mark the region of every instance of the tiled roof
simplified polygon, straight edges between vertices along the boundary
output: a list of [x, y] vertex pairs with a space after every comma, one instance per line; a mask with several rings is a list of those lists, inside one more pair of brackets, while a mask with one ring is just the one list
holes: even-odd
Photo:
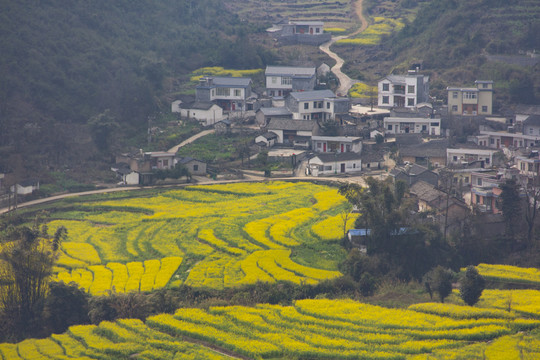
[[333, 91], [329, 90], [313, 90], [315, 91], [293, 92], [289, 95], [299, 101], [312, 100], [322, 100], [326, 98], [335, 98], [336, 96]]
[[278, 66], [267, 66], [265, 73], [266, 76], [279, 75], [296, 76], [300, 76], [307, 77], [314, 76], [316, 71], [315, 67], [300, 67]]

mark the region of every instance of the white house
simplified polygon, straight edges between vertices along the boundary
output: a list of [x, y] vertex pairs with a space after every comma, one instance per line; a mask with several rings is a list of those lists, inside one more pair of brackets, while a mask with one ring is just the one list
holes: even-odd
[[357, 137], [339, 136], [312, 136], [311, 140], [312, 144], [312, 150], [319, 153], [342, 153], [349, 152], [360, 153], [362, 149], [362, 145], [361, 138]]
[[309, 147], [310, 140], [317, 128], [317, 123], [312, 121], [281, 119], [271, 119], [267, 127], [267, 130], [276, 134], [277, 136], [276, 143], [285, 144], [291, 145], [300, 144], [303, 146]]
[[265, 71], [267, 95], [273, 97], [284, 97], [293, 91], [311, 91], [314, 89], [316, 80], [316, 71], [315, 67], [300, 67], [278, 66], [267, 66]]
[[286, 107], [292, 114], [292, 118], [296, 120], [335, 120], [336, 115], [343, 115], [348, 114], [350, 107], [350, 100], [345, 97], [338, 97], [330, 90], [313, 90], [315, 91], [295, 92], [290, 93], [286, 100]]
[[178, 111], [182, 117], [199, 121], [202, 125], [207, 126], [213, 125], [218, 122], [226, 118], [223, 114], [223, 109], [219, 106], [209, 101], [197, 101], [193, 102], [187, 103], [182, 103], [178, 105]]
[[270, 147], [274, 146], [274, 145], [278, 139], [278, 135], [276, 133], [272, 132], [267, 132], [261, 135], [260, 135], [255, 138], [255, 143], [260, 146], [266, 147]]
[[210, 101], [215, 103], [226, 111], [247, 110], [246, 106], [246, 102], [252, 95], [252, 81], [250, 78], [238, 77], [204, 77], [199, 80], [199, 84], [196, 88], [196, 101]]
[[321, 153], [316, 155], [308, 160], [307, 169], [308, 173], [314, 176], [336, 175], [338, 174], [353, 173], [360, 172], [362, 169], [361, 157], [359, 153], [347, 152], [342, 153]]
[[411, 74], [405, 75], [389, 75], [385, 77], [378, 82], [378, 107], [399, 107], [414, 108], [420, 103], [427, 102], [429, 99], [429, 77], [415, 73]]
[[26, 180], [11, 186], [11, 192], [20, 195], [25, 195], [32, 194], [34, 191], [39, 190], [40, 185], [38, 180]]
[[175, 163], [180, 164], [181, 164], [188, 170], [191, 175], [205, 175], [207, 171], [207, 167], [205, 162], [189, 157], [177, 157]]
[[492, 166], [493, 162], [493, 155], [499, 151], [497, 150], [484, 149], [472, 148], [463, 148], [453, 149], [447, 148], [447, 165], [455, 164], [459, 165], [476, 161], [482, 161], [488, 166]]
[[436, 136], [441, 136], [441, 119], [417, 118], [408, 118], [388, 117], [384, 118], [384, 123], [385, 133], [390, 134], [394, 134], [417, 133], [426, 134]]

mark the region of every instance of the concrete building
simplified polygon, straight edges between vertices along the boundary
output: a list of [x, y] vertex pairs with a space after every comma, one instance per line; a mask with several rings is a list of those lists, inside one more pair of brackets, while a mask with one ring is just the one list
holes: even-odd
[[492, 108], [493, 98], [493, 81], [484, 81], [478, 80], [474, 82], [476, 86], [467, 88], [451, 87], [447, 87], [448, 97], [448, 110], [450, 114], [459, 115], [491, 115], [493, 110]]

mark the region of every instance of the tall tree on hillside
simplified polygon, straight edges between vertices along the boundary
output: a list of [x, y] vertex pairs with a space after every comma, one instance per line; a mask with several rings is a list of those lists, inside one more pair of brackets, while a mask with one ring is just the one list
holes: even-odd
[[522, 211], [520, 196], [520, 186], [513, 180], [509, 180], [501, 185], [502, 194], [501, 192], [502, 210], [506, 225], [506, 230], [508, 235], [512, 239], [514, 239], [519, 225], [519, 221], [522, 215]]

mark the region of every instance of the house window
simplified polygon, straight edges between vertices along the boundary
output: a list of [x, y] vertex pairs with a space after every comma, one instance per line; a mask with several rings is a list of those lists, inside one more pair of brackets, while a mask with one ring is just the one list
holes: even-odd
[[485, 161], [486, 164], [490, 164], [490, 159], [488, 158], [486, 158]]
[[392, 126], [390, 123], [388, 126], [388, 130], [392, 131]]
[[316, 28], [316, 33], [320, 33], [320, 28]]
[[422, 125], [422, 131], [427, 131], [427, 125]]
[[241, 96], [241, 90], [239, 89], [235, 89], [234, 92], [234, 96], [238, 97]]
[[452, 105], [452, 110], [453, 112], [457, 112], [458, 110], [458, 106], [456, 105]]
[[469, 177], [468, 176], [464, 178], [464, 181], [467, 185], [469, 182]]
[[457, 156], [453, 156], [453, 161], [456, 162], [457, 162], [458, 159]]
[[319, 148], [320, 149], [322, 145], [319, 141], [317, 144], [317, 148]]
[[452, 95], [453, 99], [457, 99], [458, 97], [458, 92], [456, 91], [454, 91]]
[[305, 110], [309, 109], [309, 103], [307, 102], [305, 103], [304, 104], [304, 108]]
[[494, 144], [494, 139], [492, 138], [490, 138], [490, 144]]
[[193, 171], [198, 171], [199, 169], [198, 170], [198, 166], [199, 165], [195, 164], [193, 166]]
[[481, 204], [481, 200], [479, 195], [476, 195], [476, 204]]
[[533, 171], [533, 165], [534, 164], [530, 163], [526, 165], [528, 165], [528, 171]]
[[525, 163], [521, 163], [520, 166], [520, 168], [523, 172], [525, 169]]
[[482, 106], [482, 112], [488, 112], [488, 106]]
[[529, 128], [529, 134], [532, 135], [534, 131], [533, 132], [533, 128]]
[[409, 98], [407, 103], [408, 106], [413, 106], [415, 105], [415, 101], [414, 98]]
[[281, 80], [281, 84], [284, 85], [291, 85], [292, 83], [292, 77], [282, 77]]
[[464, 92], [463, 94], [463, 98], [466, 99], [476, 99], [477, 97], [477, 93], [475, 92]]
[[407, 92], [410, 94], [414, 94], [415, 92], [415, 86], [413, 85], [408, 85], [407, 88]]
[[488, 84], [484, 83], [482, 84], [482, 88], [487, 88], [488, 86]]
[[219, 96], [230, 96], [230, 88], [216, 88], [216, 95]]
[[385, 104], [389, 104], [389, 96], [383, 96], [382, 99], [382, 103]]
[[383, 83], [382, 86], [382, 90], [385, 91], [389, 91], [389, 84], [387, 83]]
[[482, 180], [483, 179], [479, 178], [477, 180], [477, 185], [482, 186]]
[[329, 109], [330, 109], [330, 102], [327, 102], [326, 104], [326, 108]]
[[347, 144], [346, 147], [346, 152], [350, 152], [351, 150], [351, 145]]

